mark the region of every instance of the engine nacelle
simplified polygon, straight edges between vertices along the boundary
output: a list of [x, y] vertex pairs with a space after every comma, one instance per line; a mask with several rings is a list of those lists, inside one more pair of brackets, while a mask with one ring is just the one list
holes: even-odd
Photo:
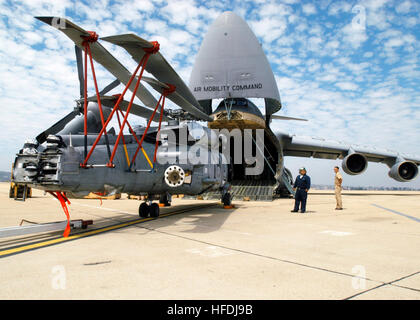
[[400, 182], [407, 182], [413, 180], [418, 174], [418, 167], [414, 162], [408, 161], [402, 161], [395, 163], [391, 168], [388, 174], [392, 178]]
[[342, 163], [342, 167], [344, 172], [350, 175], [357, 175], [362, 173], [367, 169], [368, 163], [368, 162], [365, 156], [359, 153], [350, 153], [343, 159]]

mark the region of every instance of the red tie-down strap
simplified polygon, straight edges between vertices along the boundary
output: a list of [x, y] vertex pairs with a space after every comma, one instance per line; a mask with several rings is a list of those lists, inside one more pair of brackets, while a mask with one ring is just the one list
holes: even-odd
[[92, 193], [98, 196], [99, 196], [100, 204], [102, 207], [102, 196], [106, 196], [106, 193], [104, 192], [94, 192]]
[[48, 192], [53, 195], [55, 198], [59, 200], [65, 214], [67, 218], [67, 224], [63, 234], [63, 237], [68, 237], [70, 233], [71, 228], [70, 225], [70, 217], [67, 205], [66, 203], [71, 204], [65, 194], [57, 191], [55, 192], [50, 192], [52, 191]]

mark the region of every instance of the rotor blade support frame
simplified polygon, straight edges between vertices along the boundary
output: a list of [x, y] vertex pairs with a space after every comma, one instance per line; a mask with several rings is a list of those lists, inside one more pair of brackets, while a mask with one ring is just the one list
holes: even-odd
[[[108, 162], [106, 165], [108, 167], [115, 167], [113, 160], [115, 156], [119, 143], [121, 140], [123, 135], [123, 131], [126, 124], [131, 128], [128, 123], [127, 119], [131, 109], [138, 88], [148, 60], [150, 55], [154, 54], [158, 52], [160, 46], [158, 42], [152, 42], [153, 46], [152, 48], [144, 48], [145, 54], [133, 73], [130, 78], [123, 91], [119, 96], [112, 110], [98, 135], [93, 144], [90, 150], [85, 157], [84, 161], [79, 166], [85, 168], [91, 167], [87, 163], [93, 152], [95, 148], [99, 142], [103, 134], [107, 135], [106, 134], [106, 129], [109, 123], [112, 119], [117, 110], [120, 110], [119, 106], [124, 97], [125, 94], [131, 85], [133, 81], [136, 77], [137, 73], [139, 73], [133, 93], [127, 108], [122, 122], [120, 126], [120, 131], [119, 133]], [[99, 102], [100, 100], [99, 91], [97, 91], [97, 98]], [[153, 114], [149, 121], [150, 124], [153, 119], [154, 114]], [[129, 130], [133, 133], [135, 131]], [[156, 105], [159, 106], [160, 102]]]
[[130, 171], [139, 151], [142, 150], [147, 159], [150, 165], [150, 161], [147, 156], [142, 147], [142, 144], [150, 127], [152, 121], [158, 109], [160, 103], [162, 102], [160, 112], [160, 116], [158, 130], [156, 137], [155, 149], [154, 152], [153, 163], [151, 166], [153, 171], [156, 161], [157, 157], [157, 153], [159, 138], [163, 113], [165, 102], [167, 96], [172, 93], [176, 90], [176, 86], [169, 84], [165, 84], [166, 88], [163, 90], [159, 100], [154, 110], [152, 115], [149, 120], [144, 132], [140, 141], [137, 140], [138, 146], [130, 164], [129, 169]]

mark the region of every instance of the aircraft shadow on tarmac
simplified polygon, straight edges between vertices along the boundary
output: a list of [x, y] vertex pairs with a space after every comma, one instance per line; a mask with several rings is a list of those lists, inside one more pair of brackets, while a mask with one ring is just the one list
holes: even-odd
[[[214, 201], [214, 205], [210, 206], [206, 206], [183, 213], [163, 218], [156, 219], [153, 223], [153, 229], [157, 229], [173, 225], [184, 226], [192, 226], [189, 229], [181, 231], [187, 233], [210, 233], [219, 230], [232, 213], [237, 209], [238, 205], [231, 209], [224, 209], [220, 203]], [[162, 211], [161, 214], [165, 214], [165, 212], [177, 211], [183, 209], [196, 208], [198, 204], [190, 204], [182, 205], [176, 204], [171, 211]]]
[[[145, 221], [144, 229], [152, 231], [155, 229], [163, 228], [168, 226], [177, 225], [190, 226], [193, 228], [181, 232], [194, 233], [209, 233], [218, 230], [225, 222], [235, 209], [224, 209], [220, 203], [215, 202], [208, 205], [202, 204], [178, 204], [172, 207], [162, 208], [161, 213], [161, 217], [156, 219]], [[132, 221], [140, 218], [136, 215], [122, 212], [115, 211], [112, 215], [105, 217], [100, 214], [89, 213], [90, 218], [85, 218], [94, 220], [93, 225], [85, 229], [72, 230], [70, 236], [89, 231], [116, 225]], [[31, 243], [48, 240], [62, 236], [62, 231], [56, 231], [17, 237], [0, 239], [0, 250], [14, 246], [18, 246]], [[74, 206], [74, 211], [83, 213], [83, 208]], [[122, 229], [118, 228], [106, 232], [122, 232]], [[131, 225], [132, 226], [142, 227], [142, 223]], [[163, 216], [168, 213], [170, 216]], [[176, 212], [172, 215], [170, 214]]]

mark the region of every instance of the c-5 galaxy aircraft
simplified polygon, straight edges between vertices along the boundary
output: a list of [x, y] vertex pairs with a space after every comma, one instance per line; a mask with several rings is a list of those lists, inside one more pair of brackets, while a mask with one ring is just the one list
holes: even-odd
[[[211, 128], [259, 128], [264, 129], [264, 171], [258, 176], [246, 176], [242, 165], [231, 165], [230, 182], [232, 186], [232, 192], [235, 197], [246, 196], [255, 199], [269, 200], [276, 196], [291, 193], [292, 176], [289, 170], [283, 166], [284, 156], [311, 157], [325, 159], [343, 159], [342, 168], [347, 174], [356, 175], [363, 173], [367, 168], [368, 162], [382, 162], [390, 167], [389, 176], [397, 181], [404, 182], [412, 180], [417, 176], [420, 157], [406, 156], [397, 152], [383, 151], [373, 148], [361, 147], [332, 141], [301, 137], [282, 133], [274, 133], [270, 127], [271, 120], [304, 120], [275, 115], [282, 107], [276, 82], [269, 63], [256, 37], [243, 19], [231, 12], [225, 12], [211, 25], [203, 40], [191, 74], [189, 86], [198, 101], [206, 112], [215, 119], [207, 124]], [[249, 98], [265, 98], [265, 114], [264, 116]], [[213, 112], [212, 103], [213, 99], [223, 99]]]
[[[386, 152], [324, 140], [309, 139], [271, 131], [270, 124], [272, 120], [305, 120], [275, 115], [282, 107], [278, 90], [270, 65], [257, 39], [245, 21], [232, 12], [225, 12], [213, 23], [204, 39], [194, 65], [188, 88], [159, 52], [159, 43], [147, 41], [133, 34], [118, 35], [99, 39], [96, 33], [85, 30], [64, 18], [42, 17], [38, 19], [57, 28], [75, 43], [80, 85], [80, 99], [75, 110], [38, 136], [36, 142], [26, 143], [17, 156], [14, 165], [14, 181], [52, 192], [63, 203], [69, 195], [82, 195], [91, 192], [109, 193], [114, 192], [125, 192], [133, 194], [147, 194], [149, 200], [140, 205], [139, 213], [141, 217], [159, 215], [159, 207], [152, 201], [157, 195], [163, 203], [168, 203], [170, 194], [204, 195], [208, 197], [221, 196], [224, 203], [229, 204], [232, 197], [248, 197], [254, 200], [270, 200], [278, 196], [292, 194], [292, 175], [284, 165], [284, 156], [296, 156], [329, 159], [343, 159], [343, 170], [352, 176], [366, 171], [368, 161], [383, 162], [390, 167], [389, 175], [397, 181], [410, 181], [417, 176], [420, 159], [391, 152]], [[235, 154], [226, 157], [214, 139], [195, 138], [190, 134], [191, 125], [198, 121], [208, 121], [208, 127], [201, 128], [212, 138], [211, 129], [263, 130], [263, 144], [257, 143], [252, 133], [253, 150], [262, 154], [263, 170], [257, 175], [246, 175], [246, 165], [229, 161]], [[106, 41], [125, 49], [139, 65], [132, 74], [100, 44], [99, 40]], [[167, 143], [160, 138], [166, 132], [174, 132], [177, 137], [188, 137], [173, 147], [171, 160], [163, 165], [156, 160], [160, 157], [166, 158], [159, 149]], [[212, 150], [208, 164], [180, 161], [199, 144]], [[93, 59], [117, 78], [100, 92], [95, 76]], [[131, 126], [128, 120], [130, 114], [148, 119], [147, 127]], [[89, 97], [87, 93], [87, 71], [90, 64], [96, 95]], [[265, 114], [252, 102], [250, 98], [263, 98], [265, 102]], [[105, 95], [121, 83], [125, 86], [121, 94], [110, 96]], [[165, 109], [166, 98], [178, 105], [181, 109]], [[146, 83], [161, 95], [158, 101], [144, 85]], [[119, 132], [109, 126], [117, 117]], [[211, 103], [215, 99], [222, 100], [214, 111]], [[130, 101], [123, 100], [129, 89], [132, 93]], [[144, 106], [133, 103], [134, 97], [138, 97]], [[152, 74], [155, 78], [142, 75], [144, 70]], [[151, 121], [158, 122], [158, 126], [151, 127]]]

